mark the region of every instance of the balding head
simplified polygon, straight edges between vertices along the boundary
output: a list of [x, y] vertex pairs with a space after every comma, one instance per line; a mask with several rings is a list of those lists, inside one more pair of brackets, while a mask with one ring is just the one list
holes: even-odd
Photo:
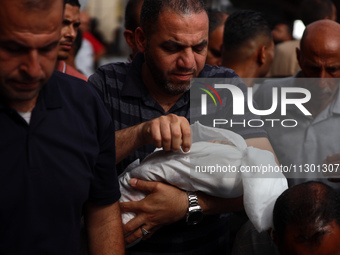
[[301, 49], [310, 45], [317, 48], [322, 47], [322, 53], [326, 53], [326, 48], [330, 47], [333, 49], [339, 49], [340, 45], [340, 24], [334, 21], [328, 20], [321, 20], [314, 22], [307, 26], [304, 32], [303, 36], [301, 40]]
[[323, 78], [321, 79], [314, 79], [312, 84], [306, 85], [306, 87], [311, 93], [311, 99], [308, 104], [313, 115], [314, 116], [323, 110], [335, 97], [338, 87], [338, 83], [333, 79], [328, 78], [340, 78], [340, 25], [334, 21], [328, 20], [319, 20], [308, 25], [301, 40], [300, 50], [297, 48], [297, 56], [299, 64], [301, 68], [301, 76], [308, 78]]

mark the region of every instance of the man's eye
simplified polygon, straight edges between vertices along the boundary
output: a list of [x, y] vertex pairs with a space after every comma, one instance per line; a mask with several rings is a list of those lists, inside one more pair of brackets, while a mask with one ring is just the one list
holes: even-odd
[[3, 46], [1, 47], [0, 45], [1, 49], [2, 48], [8, 53], [13, 55], [26, 53], [27, 49], [27, 48], [14, 45], [5, 45], [7, 46]]
[[335, 73], [340, 70], [340, 67], [328, 67], [327, 70], [328, 73]]
[[166, 46], [165, 48], [164, 46], [164, 50], [171, 53], [176, 52], [180, 51], [179, 50], [179, 48], [174, 46]]
[[194, 51], [198, 53], [202, 52], [205, 48], [205, 46], [197, 46], [193, 48]]
[[62, 24], [63, 22], [63, 25], [70, 25], [71, 23], [71, 21], [67, 20], [63, 20]]
[[43, 47], [38, 50], [42, 53], [46, 53], [50, 52], [56, 48], [58, 44], [54, 44], [44, 47]]

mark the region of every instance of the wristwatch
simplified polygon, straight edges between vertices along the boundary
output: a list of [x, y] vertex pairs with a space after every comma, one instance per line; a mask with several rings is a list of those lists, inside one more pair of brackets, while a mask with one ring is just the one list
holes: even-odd
[[196, 192], [191, 191], [187, 191], [187, 192], [189, 203], [188, 211], [186, 217], [186, 223], [189, 225], [195, 225], [199, 223], [202, 220], [203, 216], [203, 211], [198, 203], [198, 199], [196, 193]]

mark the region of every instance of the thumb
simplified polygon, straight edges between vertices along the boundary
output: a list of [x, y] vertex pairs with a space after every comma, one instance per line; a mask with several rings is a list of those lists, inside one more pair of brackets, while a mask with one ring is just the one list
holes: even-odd
[[151, 181], [146, 181], [135, 178], [132, 178], [129, 182], [130, 185], [134, 188], [138, 190], [143, 191], [147, 193], [150, 193], [154, 191], [156, 183]]

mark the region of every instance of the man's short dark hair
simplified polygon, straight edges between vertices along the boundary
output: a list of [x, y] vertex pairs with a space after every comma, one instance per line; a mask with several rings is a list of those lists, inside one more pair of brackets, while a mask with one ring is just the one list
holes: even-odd
[[72, 6], [76, 6], [80, 7], [81, 6], [78, 0], [64, 0], [64, 4], [70, 4]]
[[150, 36], [153, 32], [154, 28], [158, 21], [159, 15], [162, 11], [166, 10], [170, 10], [178, 14], [185, 14], [206, 12], [205, 4], [203, 0], [144, 0], [141, 11], [140, 20], [140, 25], [145, 33]]
[[326, 232], [323, 229], [323, 227], [334, 221], [340, 226], [340, 196], [338, 192], [326, 184], [320, 182], [310, 181], [292, 187], [288, 189], [279, 196], [274, 206], [273, 217], [274, 228], [278, 238], [279, 243], [284, 241], [287, 225], [298, 226], [299, 232], [299, 241], [307, 244], [310, 246], [318, 246]]
[[139, 16], [138, 14], [140, 5], [143, 3], [143, 0], [129, 0], [126, 6], [125, 11], [125, 19], [124, 23], [125, 29], [127, 29], [133, 31], [139, 26], [140, 22], [141, 21], [137, 20]]
[[318, 20], [324, 19], [327, 17], [332, 17], [333, 13], [333, 4], [331, 0], [305, 0], [301, 3], [300, 8], [300, 15], [301, 19], [305, 26], [309, 25], [309, 24]]
[[208, 12], [209, 22], [209, 34], [211, 34], [214, 30], [218, 28], [219, 26], [224, 25], [226, 13], [220, 11], [209, 9], [208, 8], [207, 14]]
[[223, 41], [223, 48], [229, 51], [238, 49], [251, 40], [253, 40], [259, 36], [265, 36], [271, 40], [272, 38], [270, 26], [264, 15], [260, 12], [255, 11], [251, 10], [241, 10], [233, 13], [229, 16], [225, 23]]

